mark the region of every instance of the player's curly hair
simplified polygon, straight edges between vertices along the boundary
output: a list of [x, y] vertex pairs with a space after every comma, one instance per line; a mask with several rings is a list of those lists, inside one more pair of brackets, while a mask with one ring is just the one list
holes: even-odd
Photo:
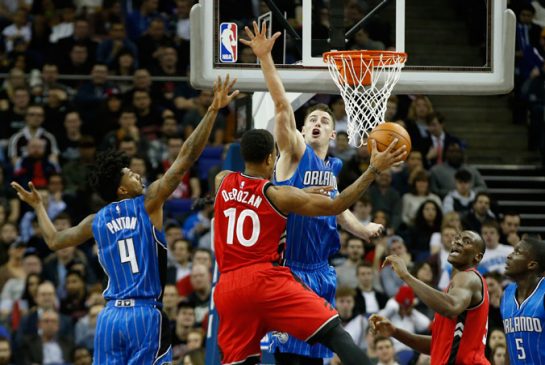
[[264, 129], [253, 129], [244, 133], [241, 140], [241, 152], [245, 162], [256, 163], [261, 163], [266, 159], [268, 155], [272, 153], [274, 149], [274, 139], [271, 133]]
[[117, 190], [120, 184], [122, 176], [122, 168], [129, 166], [129, 158], [124, 153], [113, 150], [109, 150], [98, 154], [94, 165], [90, 170], [89, 177], [90, 185], [99, 195], [103, 199], [108, 203], [117, 200]]

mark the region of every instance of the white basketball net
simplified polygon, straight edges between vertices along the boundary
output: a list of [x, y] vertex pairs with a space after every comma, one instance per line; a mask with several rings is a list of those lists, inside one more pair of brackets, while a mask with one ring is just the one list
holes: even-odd
[[406, 54], [386, 51], [342, 51], [340, 52], [331, 52], [324, 54], [324, 60], [327, 64], [331, 75], [339, 90], [344, 101], [347, 114], [347, 133], [349, 137], [349, 142], [352, 146], [359, 147], [366, 143], [368, 134], [376, 125], [383, 123], [386, 110], [387, 101], [395, 85], [398, 81], [406, 60]]

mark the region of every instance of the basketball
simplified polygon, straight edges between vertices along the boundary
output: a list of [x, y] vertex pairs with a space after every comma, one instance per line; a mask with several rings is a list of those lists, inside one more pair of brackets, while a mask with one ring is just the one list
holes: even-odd
[[387, 122], [380, 124], [373, 129], [369, 135], [367, 147], [370, 155], [372, 151], [372, 147], [371, 140], [376, 140], [377, 150], [381, 152], [387, 149], [387, 148], [395, 138], [399, 138], [396, 147], [396, 149], [404, 145], [406, 146], [407, 157], [411, 150], [411, 140], [409, 135], [405, 128], [399, 124], [390, 122]]

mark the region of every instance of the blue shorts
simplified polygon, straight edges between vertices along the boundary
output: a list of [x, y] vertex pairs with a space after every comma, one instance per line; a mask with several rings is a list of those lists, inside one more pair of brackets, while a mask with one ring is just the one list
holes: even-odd
[[[290, 267], [291, 271], [298, 277], [319, 296], [325, 299], [334, 307], [335, 305], [336, 281], [336, 270], [326, 262], [317, 264], [300, 264], [293, 262], [287, 261], [286, 266]], [[334, 353], [322, 344], [316, 344], [311, 346], [307, 343], [285, 333], [273, 333], [268, 335], [271, 340], [271, 350], [273, 353], [277, 350], [282, 353], [292, 353], [315, 358], [331, 358]]]
[[139, 364], [162, 365], [172, 364], [172, 352], [168, 320], [165, 314], [157, 307], [148, 303], [151, 301], [127, 300], [110, 300], [98, 316], [94, 344], [94, 365], [135, 365]]

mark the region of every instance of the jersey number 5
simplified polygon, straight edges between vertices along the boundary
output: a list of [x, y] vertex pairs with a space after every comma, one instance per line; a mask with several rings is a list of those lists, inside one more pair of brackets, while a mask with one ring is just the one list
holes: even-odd
[[[245, 247], [251, 247], [256, 243], [260, 233], [260, 221], [258, 216], [255, 211], [249, 209], [245, 209], [237, 216], [237, 212], [236, 208], [231, 208], [224, 210], [224, 216], [228, 218], [227, 243], [232, 245], [236, 228], [236, 237], [238, 242]], [[244, 235], [244, 223], [247, 218], [251, 219], [252, 227], [251, 237], [247, 238]]]
[[521, 338], [516, 338], [515, 340], [517, 352], [517, 358], [521, 360], [526, 359], [525, 348], [524, 350], [523, 343], [523, 339]]
[[138, 273], [139, 271], [138, 263], [136, 259], [133, 238], [126, 238], [128, 239], [118, 241], [118, 245], [121, 261], [121, 263], [130, 263], [131, 270], [133, 274]]

